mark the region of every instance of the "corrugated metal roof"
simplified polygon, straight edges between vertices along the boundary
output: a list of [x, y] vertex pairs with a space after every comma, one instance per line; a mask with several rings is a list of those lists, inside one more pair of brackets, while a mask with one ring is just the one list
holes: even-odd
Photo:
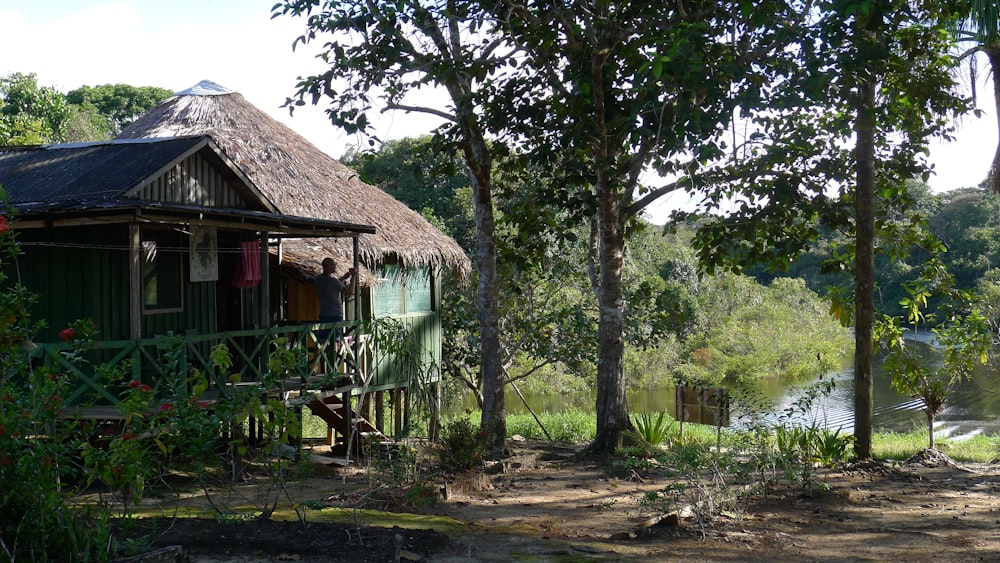
[[0, 184], [6, 193], [9, 202], [14, 205], [45, 202], [50, 209], [99, 204], [118, 200], [127, 192], [160, 172], [163, 167], [208, 141], [204, 136], [174, 138], [144, 143], [101, 142], [27, 147], [0, 147]]

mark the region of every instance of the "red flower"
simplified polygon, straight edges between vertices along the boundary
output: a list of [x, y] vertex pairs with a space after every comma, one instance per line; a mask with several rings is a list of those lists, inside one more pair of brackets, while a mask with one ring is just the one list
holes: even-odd
[[148, 385], [143, 384], [139, 387], [139, 391], [146, 392], [151, 392], [152, 388]]
[[174, 405], [170, 403], [165, 403], [160, 406], [162, 411], [167, 411], [173, 409]]
[[68, 327], [59, 332], [60, 339], [65, 342], [71, 339], [75, 336], [75, 331], [72, 327]]
[[134, 380], [130, 382], [129, 387], [133, 389], [137, 388], [142, 384], [138, 381]]
[[209, 404], [206, 402], [202, 402], [204, 401], [200, 402], [199, 401], [199, 406], [204, 409], [205, 409], [209, 408]]
[[124, 433], [121, 440], [126, 441], [131, 440], [137, 438], [137, 434], [128, 433]]
[[10, 228], [10, 226], [7, 217], [0, 215], [0, 234], [7, 232]]
[[57, 375], [59, 374], [52, 373], [54, 374], [50, 374], [48, 377], [50, 381], [57, 381], [59, 376]]
[[5, 457], [1, 459], [0, 460], [0, 466], [8, 466], [12, 465], [13, 462], [9, 459]]

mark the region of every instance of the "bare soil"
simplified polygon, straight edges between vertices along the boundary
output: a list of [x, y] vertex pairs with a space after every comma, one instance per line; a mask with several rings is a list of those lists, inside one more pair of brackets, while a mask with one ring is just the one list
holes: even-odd
[[[305, 524], [277, 513], [268, 520], [142, 518], [131, 533], [156, 538], [152, 548], [179, 544], [190, 561], [218, 562], [295, 561], [760, 561], [1000, 561], [1000, 466], [992, 464], [959, 465], [932, 450], [905, 463], [870, 462], [843, 468], [817, 470], [816, 480], [827, 490], [808, 493], [799, 485], [783, 484], [764, 497], [753, 497], [745, 507], [716, 516], [702, 526], [685, 511], [675, 515], [654, 512], [641, 502], [647, 492], [661, 491], [672, 482], [661, 470], [630, 471], [626, 476], [595, 462], [575, 460], [579, 447], [530, 441], [513, 443], [513, 457], [497, 464], [491, 472], [462, 475], [418, 489], [398, 489], [373, 483], [371, 472], [360, 469], [325, 469], [296, 484], [290, 495], [307, 507]], [[167, 511], [204, 504], [204, 495], [145, 501]]]

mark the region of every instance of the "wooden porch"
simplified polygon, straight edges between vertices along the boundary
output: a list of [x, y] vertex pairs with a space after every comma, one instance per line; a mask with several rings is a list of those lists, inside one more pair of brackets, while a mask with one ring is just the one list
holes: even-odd
[[[159, 401], [192, 401], [209, 409], [242, 393], [253, 393], [264, 401], [276, 400], [294, 411], [301, 425], [303, 406], [327, 425], [326, 444], [344, 449], [361, 435], [384, 439], [386, 434], [399, 433], [409, 421], [409, 388], [420, 383], [402, 372], [394, 381], [386, 381], [383, 373], [376, 389], [371, 384], [385, 358], [377, 351], [370, 334], [363, 333], [363, 325], [355, 320], [336, 323], [311, 323], [201, 335], [197, 334], [169, 335], [149, 339], [85, 342], [81, 349], [66, 343], [36, 344], [30, 354], [35, 365], [70, 378], [70, 390], [65, 398], [64, 416], [85, 421], [121, 422], [125, 416], [121, 404], [133, 381], [147, 386]], [[220, 367], [217, 355], [220, 346], [224, 346], [233, 362], [228, 368]], [[244, 431], [251, 443], [261, 434], [252, 418]], [[385, 417], [386, 403], [395, 413], [393, 428], [388, 427]]]

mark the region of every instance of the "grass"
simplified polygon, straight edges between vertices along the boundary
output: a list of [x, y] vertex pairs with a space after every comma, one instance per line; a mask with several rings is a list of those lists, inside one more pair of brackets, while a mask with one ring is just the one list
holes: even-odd
[[[558, 413], [538, 413], [539, 418], [551, 437], [555, 441], [583, 444], [592, 440], [596, 434], [596, 421], [593, 414], [579, 409], [573, 409]], [[979, 435], [968, 439], [956, 440], [940, 437], [935, 441], [938, 448], [954, 460], [960, 462], [987, 463], [997, 460], [1000, 455], [1000, 435]], [[873, 456], [882, 459], [905, 460], [927, 447], [927, 429], [917, 428], [907, 433], [889, 432], [875, 433], [873, 437]], [[507, 418], [507, 436], [519, 435], [529, 439], [546, 439], [545, 433], [530, 414], [510, 414]], [[714, 426], [695, 424], [684, 424], [684, 442], [714, 445], [716, 441], [716, 430]], [[325, 423], [306, 413], [304, 436], [325, 436]], [[733, 438], [734, 431], [723, 428], [723, 443]], [[467, 415], [473, 421], [479, 421], [481, 414], [477, 411]], [[671, 427], [671, 434], [679, 429], [676, 424]]]
[[[989, 463], [997, 459], [1000, 446], [1000, 437], [993, 435], [978, 435], [971, 438], [962, 440], [954, 440], [936, 437], [935, 447], [957, 462]], [[928, 444], [927, 429], [918, 428], [906, 433], [876, 433], [873, 437], [873, 457], [897, 460], [905, 460], [926, 448]]]
[[[553, 441], [577, 443], [585, 443], [592, 440], [596, 434], [596, 420], [594, 415], [578, 409], [575, 409], [556, 414], [539, 412], [538, 416]], [[545, 434], [540, 426], [530, 414], [507, 415], [507, 436], [519, 435], [531, 439], [546, 439]], [[478, 420], [478, 416], [474, 415], [472, 420]]]

